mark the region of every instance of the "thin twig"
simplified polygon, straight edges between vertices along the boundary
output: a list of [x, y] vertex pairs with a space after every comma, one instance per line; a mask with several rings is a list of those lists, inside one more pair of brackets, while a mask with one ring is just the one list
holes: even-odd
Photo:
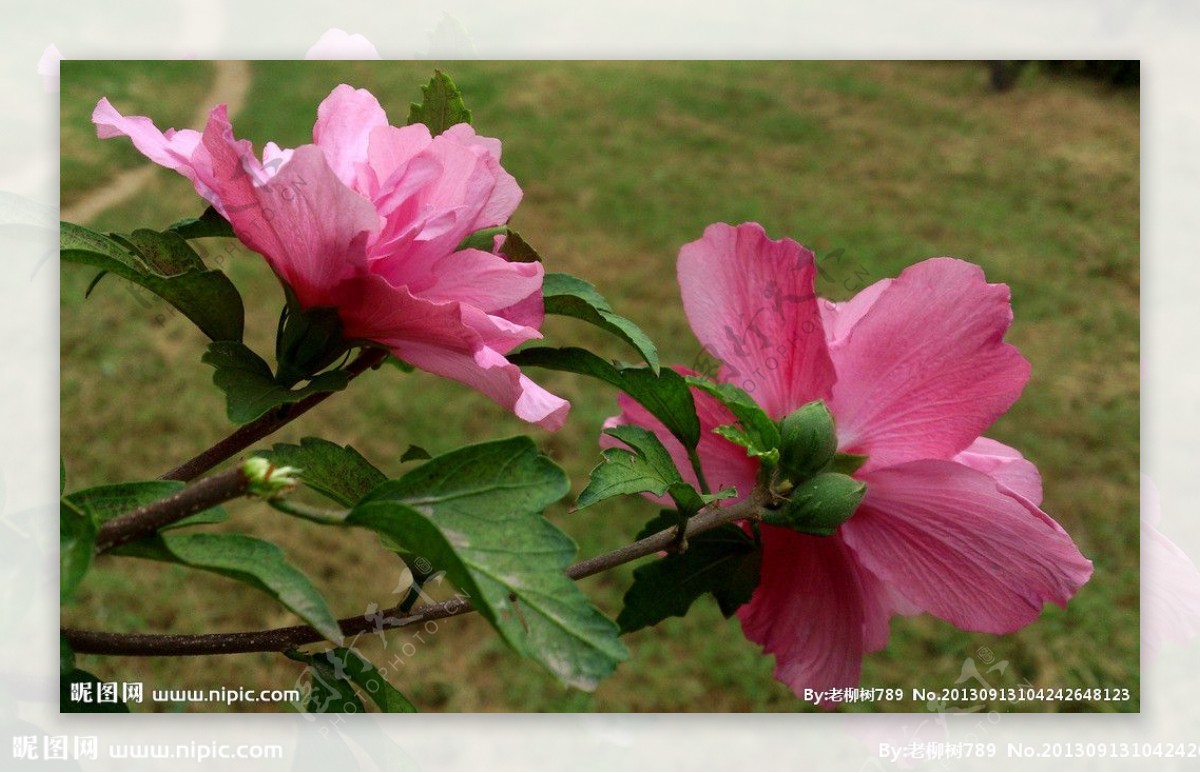
[[[188, 656], [282, 651], [326, 639], [314, 629], [304, 625], [258, 631], [205, 634], [127, 634], [63, 628], [61, 632], [76, 653], [123, 656]], [[365, 632], [404, 627], [475, 611], [473, 607], [459, 596], [449, 600], [425, 606], [412, 613], [406, 613], [398, 606], [374, 614], [344, 618], [338, 622], [344, 635], [352, 636]], [[575, 581], [670, 548], [678, 536], [678, 527], [673, 526], [626, 546], [574, 564], [566, 570], [566, 575]], [[758, 519], [765, 501], [764, 495], [757, 491], [744, 501], [725, 507], [715, 504], [708, 506], [688, 521], [687, 536], [692, 536], [725, 524]]]
[[[329, 397], [334, 392], [324, 392], [312, 395], [295, 403], [282, 406], [239, 428], [225, 438], [186, 462], [160, 476], [161, 479], [187, 481], [193, 480], [263, 438], [268, 436], [308, 411]], [[387, 351], [377, 348], [366, 348], [346, 366], [345, 370], [350, 380], [383, 362], [388, 355]]]

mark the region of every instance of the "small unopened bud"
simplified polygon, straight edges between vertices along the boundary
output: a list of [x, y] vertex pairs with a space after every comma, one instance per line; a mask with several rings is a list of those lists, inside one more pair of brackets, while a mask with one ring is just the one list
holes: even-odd
[[300, 483], [299, 473], [301, 469], [289, 466], [276, 466], [267, 459], [260, 457], [252, 457], [243, 462], [241, 469], [243, 473], [249, 481], [248, 492], [252, 495], [267, 499], [272, 499], [292, 489]]
[[837, 437], [833, 418], [823, 401], [814, 401], [801, 407], [780, 421], [781, 437], [779, 467], [780, 476], [798, 485], [826, 467], [833, 458], [837, 448]]
[[838, 473], [822, 473], [797, 486], [791, 493], [788, 499], [778, 510], [769, 512], [763, 519], [765, 523], [792, 528], [802, 533], [820, 536], [831, 536], [840, 525], [850, 519], [860, 504], [866, 492], [865, 484], [846, 475]]

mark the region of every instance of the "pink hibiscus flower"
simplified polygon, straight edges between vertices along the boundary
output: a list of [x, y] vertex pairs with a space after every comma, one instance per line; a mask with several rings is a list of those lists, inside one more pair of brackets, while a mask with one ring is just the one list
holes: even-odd
[[[810, 401], [824, 400], [835, 418], [839, 451], [869, 457], [853, 476], [866, 484], [866, 496], [853, 515], [830, 537], [810, 536], [785, 527], [762, 525], [761, 580], [750, 601], [737, 611], [745, 634], [776, 658], [775, 676], [797, 692], [858, 685], [863, 653], [884, 648], [892, 615], [926, 611], [963, 629], [1002, 635], [1035, 621], [1047, 600], [1064, 606], [1093, 571], [1065, 531], [1039, 508], [1042, 494], [1038, 470], [1015, 450], [980, 435], [1015, 402], [1029, 377], [1029, 364], [1003, 338], [1012, 318], [1007, 286], [987, 283], [979, 266], [949, 258], [926, 260], [838, 305], [816, 298], [814, 254], [791, 240], [771, 241], [757, 223], [735, 227], [717, 223], [679, 252], [678, 273], [686, 314], [700, 342], [723, 363], [717, 379], [744, 388], [776, 421]], [[736, 420], [717, 399], [693, 389], [703, 433], [697, 452], [712, 490], [733, 486], [743, 498], [755, 487], [759, 462], [711, 429]], [[671, 452], [680, 470], [694, 483], [684, 448], [654, 417], [625, 395], [618, 397], [622, 413], [605, 425], [636, 424], [651, 429]]]
[[395, 128], [371, 93], [340, 84], [320, 105], [311, 144], [288, 150], [268, 142], [259, 161], [249, 141], [235, 139], [224, 104], [213, 109], [203, 132], [187, 130], [160, 132], [146, 116], [123, 116], [104, 98], [92, 113], [99, 137], [127, 136], [146, 157], [189, 178], [199, 194], [230, 222], [239, 239], [264, 256], [280, 279], [292, 289], [303, 308], [336, 307], [347, 339], [376, 342], [413, 365], [474, 387], [521, 418], [553, 430], [562, 426], [570, 404], [529, 380], [504, 356], [521, 342], [541, 337], [543, 267], [538, 263], [511, 262], [494, 250], [457, 249], [469, 234], [506, 223], [523, 195], [515, 179], [500, 166], [500, 140], [478, 136], [467, 123], [454, 126], [434, 138], [423, 124]]

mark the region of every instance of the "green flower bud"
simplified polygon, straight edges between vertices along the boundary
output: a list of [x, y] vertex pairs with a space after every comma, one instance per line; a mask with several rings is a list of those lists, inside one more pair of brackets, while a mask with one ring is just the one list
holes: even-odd
[[273, 498], [293, 488], [301, 482], [298, 475], [302, 470], [289, 466], [276, 466], [266, 459], [261, 457], [251, 457], [242, 464], [241, 470], [249, 481], [248, 492], [252, 495], [267, 499]]
[[798, 484], [808, 479], [827, 466], [837, 451], [837, 438], [833, 418], [823, 401], [814, 401], [803, 406], [785, 417], [780, 423], [781, 444], [778, 468], [782, 478]]
[[797, 486], [779, 510], [766, 512], [764, 522], [773, 525], [790, 527], [802, 533], [820, 536], [830, 536], [855, 513], [866, 492], [865, 484], [846, 475], [838, 473], [822, 473]]

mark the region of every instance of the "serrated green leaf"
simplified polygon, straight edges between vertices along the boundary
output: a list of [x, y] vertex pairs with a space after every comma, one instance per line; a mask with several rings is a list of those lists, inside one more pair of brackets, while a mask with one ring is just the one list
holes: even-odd
[[682, 483], [682, 479], [668, 451], [651, 431], [635, 425], [624, 425], [605, 429], [605, 434], [615, 437], [634, 450], [609, 448], [602, 451], [603, 461], [591, 471], [589, 482], [576, 501], [576, 509], [580, 509], [613, 496], [625, 494], [652, 493], [658, 496], [664, 495], [672, 484]]
[[200, 258], [178, 233], [140, 230], [123, 237], [110, 237], [71, 223], [61, 222], [60, 227], [60, 253], [63, 260], [95, 267], [115, 274], [148, 290], [174, 306], [214, 341], [241, 341], [245, 316], [242, 301], [236, 288], [223, 272], [206, 268]]
[[575, 373], [600, 379], [624, 391], [662, 422], [671, 433], [688, 449], [695, 449], [700, 437], [700, 426], [691, 393], [683, 376], [671, 369], [663, 369], [656, 375], [647, 367], [617, 366], [586, 350], [579, 348], [532, 347], [507, 355], [510, 361], [521, 366], [539, 367]]
[[423, 100], [420, 104], [412, 103], [407, 123], [411, 125], [417, 123], [423, 123], [428, 127], [432, 135], [437, 136], [452, 126], [461, 123], [471, 123], [471, 112], [465, 108], [461, 93], [450, 78], [440, 71], [436, 71], [428, 84], [422, 87]]
[[60, 601], [64, 601], [71, 597], [89, 570], [94, 552], [98, 526], [95, 519], [87, 512], [78, 508], [65, 499], [60, 501]]
[[[624, 634], [658, 623], [672, 616], [684, 617], [695, 600], [706, 593], [712, 594], [717, 600], [723, 614], [728, 617], [749, 600], [758, 584], [761, 552], [752, 537], [736, 525], [725, 525], [689, 538], [686, 552], [669, 554], [635, 569], [633, 583], [624, 598], [624, 605], [617, 621]], [[651, 522], [657, 526], [661, 517]]]
[[292, 466], [300, 469], [300, 477], [304, 484], [343, 506], [350, 506], [367, 493], [387, 479], [386, 475], [376, 468], [351, 446], [342, 446], [320, 438], [308, 437], [301, 440], [301, 445], [278, 443], [269, 451], [257, 451], [256, 455], [264, 457], [277, 466]]
[[564, 572], [578, 551], [572, 540], [543, 517], [541, 511], [567, 494], [570, 485], [563, 471], [538, 451], [531, 439], [522, 437], [465, 447], [437, 457], [400, 478], [386, 482], [366, 496], [351, 512], [345, 522], [384, 534], [408, 552], [424, 557], [456, 585], [517, 652], [537, 660], [566, 684], [590, 690], [628, 656], [614, 624], [601, 614]]
[[384, 713], [414, 713], [418, 710], [402, 693], [385, 680], [377, 669], [361, 654], [355, 650], [344, 648], [336, 648], [312, 655], [293, 652], [307, 659], [301, 662], [323, 661], [329, 668], [335, 678], [344, 681], [348, 681], [362, 689]]
[[725, 405], [738, 421], [744, 435], [724, 436], [746, 447], [751, 454], [770, 462], [778, 459], [777, 449], [780, 445], [780, 433], [778, 425], [767, 415], [748, 393], [732, 384], [715, 382], [700, 376], [687, 376], [686, 383], [715, 397]]
[[305, 703], [304, 710], [310, 713], [333, 713], [356, 714], [365, 713], [365, 707], [344, 671], [339, 672], [339, 667], [325, 657], [326, 652], [310, 655], [295, 651], [290, 651], [284, 654], [292, 660], [306, 664], [309, 668], [310, 690]]
[[764, 449], [757, 447], [758, 439], [747, 432], [740, 425], [730, 424], [718, 426], [713, 429], [714, 433], [746, 449], [747, 456], [762, 459], [769, 464], [776, 464], [781, 456], [779, 448]]
[[[60, 713], [130, 713], [127, 705], [122, 702], [101, 702], [97, 700], [102, 682], [97, 676], [84, 670], [76, 668], [69, 673], [60, 677]], [[72, 701], [72, 684], [90, 685], [88, 688], [92, 701]]]
[[[186, 484], [180, 481], [162, 480], [111, 484], [95, 487], [72, 493], [63, 497], [81, 511], [87, 512], [100, 524], [138, 508], [167, 498], [185, 488]], [[164, 530], [204, 524], [221, 523], [229, 518], [224, 508], [214, 507], [187, 517], [167, 526]]]
[[547, 273], [543, 282], [543, 294], [545, 313], [572, 317], [590, 323], [622, 339], [635, 348], [656, 375], [660, 372], [660, 365], [656, 347], [646, 334], [633, 322], [615, 313], [605, 298], [589, 283], [571, 275], [559, 273]]
[[338, 391], [346, 387], [349, 380], [344, 371], [336, 370], [317, 375], [302, 388], [290, 389], [275, 381], [267, 362], [243, 344], [229, 340], [210, 343], [202, 361], [216, 368], [212, 381], [226, 394], [227, 416], [235, 423], [242, 424], [253, 420], [275, 407], [296, 402], [317, 393]]
[[182, 219], [171, 225], [169, 230], [188, 240], [200, 238], [215, 237], [236, 238], [235, 234], [230, 223], [210, 205], [199, 217]]
[[200, 533], [181, 535], [157, 535], [120, 546], [112, 553], [177, 564], [225, 576], [259, 589], [278, 601], [331, 641], [340, 642], [342, 635], [335, 617], [320, 593], [304, 573], [288, 562], [282, 550], [270, 542], [245, 535]]

